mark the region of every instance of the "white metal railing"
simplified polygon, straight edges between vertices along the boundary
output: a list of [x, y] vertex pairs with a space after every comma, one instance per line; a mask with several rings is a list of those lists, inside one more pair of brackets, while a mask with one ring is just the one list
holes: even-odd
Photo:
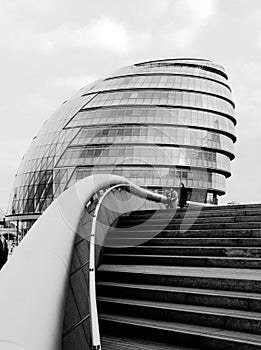
[[96, 300], [96, 289], [95, 272], [96, 268], [95, 257], [95, 240], [96, 226], [98, 213], [100, 206], [101, 201], [99, 201], [94, 213], [94, 218], [92, 224], [91, 234], [90, 239], [90, 247], [89, 270], [89, 291], [90, 305], [91, 327], [91, 334], [92, 344], [93, 348], [99, 350], [101, 347], [100, 335], [98, 323], [97, 303]]
[[[99, 216], [100, 209], [106, 197], [116, 190], [126, 189], [126, 185], [115, 185], [107, 190], [99, 200], [94, 213], [90, 238], [90, 244], [89, 283], [90, 309], [91, 321], [92, 343], [94, 349], [101, 349], [100, 335], [98, 322], [98, 318], [96, 298], [96, 289], [95, 272], [97, 264], [99, 258], [95, 254], [96, 239], [96, 235], [100, 233], [96, 230], [97, 225], [97, 221]], [[160, 202], [167, 202], [167, 198], [163, 196], [159, 195], [130, 184], [127, 188], [127, 191], [133, 195], [142, 198], [146, 200], [150, 200]], [[131, 207], [131, 203], [124, 208], [121, 208], [121, 210], [117, 215], [115, 211], [115, 213], [111, 218], [110, 222], [107, 222], [108, 227], [118, 216], [126, 212], [129, 212], [135, 208]], [[103, 244], [105, 237], [99, 242], [99, 244]]]

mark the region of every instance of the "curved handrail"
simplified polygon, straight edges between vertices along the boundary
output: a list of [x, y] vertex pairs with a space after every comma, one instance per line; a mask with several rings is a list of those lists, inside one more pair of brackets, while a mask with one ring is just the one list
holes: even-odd
[[[48, 208], [35, 223], [0, 273], [0, 349], [15, 350], [21, 348], [28, 350], [55, 350], [60, 349], [61, 343], [65, 301], [65, 293], [67, 286], [76, 231], [86, 204], [95, 193], [104, 188], [117, 184], [131, 185], [129, 181], [119, 176], [99, 174], [101, 175], [93, 175], [78, 182], [60, 195]], [[166, 198], [155, 194], [155, 199]]]
[[119, 189], [124, 188], [128, 188], [128, 191], [137, 196], [144, 199], [156, 201], [161, 202], [167, 202], [167, 198], [163, 196], [153, 193], [145, 189], [140, 188], [133, 184], [128, 185], [128, 186], [120, 184], [121, 185], [116, 185], [107, 189], [105, 193], [100, 198], [94, 212], [91, 232], [90, 239], [90, 248], [89, 271], [89, 287], [90, 303], [91, 313], [90, 311], [91, 318], [92, 344], [94, 349], [101, 349], [100, 335], [99, 330], [97, 309], [96, 294], [96, 283], [95, 274], [96, 262], [100, 259], [95, 255], [96, 233], [96, 226], [100, 209], [103, 204], [103, 200], [112, 192]]
[[95, 267], [96, 266], [95, 259], [95, 238], [97, 218], [98, 214], [101, 204], [101, 202], [105, 195], [108, 193], [107, 190], [98, 203], [95, 209], [94, 216], [93, 214], [94, 220], [93, 218], [90, 240], [90, 247], [89, 270], [89, 286], [90, 304], [91, 326], [92, 338], [92, 342], [93, 348], [97, 350], [101, 348], [100, 333], [99, 334], [98, 317], [97, 309], [96, 294], [96, 290]]

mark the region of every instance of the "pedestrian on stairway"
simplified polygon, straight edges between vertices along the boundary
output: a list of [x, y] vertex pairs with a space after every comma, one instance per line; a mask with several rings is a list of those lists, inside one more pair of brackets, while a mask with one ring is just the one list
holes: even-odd
[[175, 188], [171, 188], [170, 193], [170, 207], [174, 209], [178, 208], [177, 207], [178, 201], [178, 193], [173, 189]]
[[8, 256], [8, 246], [5, 238], [3, 234], [2, 234], [0, 238], [0, 270], [5, 263], [6, 263]]
[[170, 192], [170, 190], [167, 190], [165, 194], [167, 198], [167, 200], [166, 205], [169, 210], [171, 207]]
[[179, 202], [179, 206], [182, 208], [186, 205], [187, 201], [187, 190], [183, 183], [181, 183], [180, 186], [181, 186], [180, 191]]

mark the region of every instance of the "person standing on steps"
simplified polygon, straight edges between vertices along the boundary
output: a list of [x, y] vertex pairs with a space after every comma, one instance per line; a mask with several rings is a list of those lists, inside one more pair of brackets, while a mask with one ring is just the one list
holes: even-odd
[[167, 203], [167, 207], [170, 209], [175, 209], [177, 208], [178, 198], [178, 193], [173, 189], [175, 188], [172, 188], [166, 192], [166, 196], [168, 200]]
[[8, 246], [5, 238], [3, 234], [2, 234], [0, 238], [0, 270], [6, 262], [8, 257]]
[[187, 201], [187, 190], [183, 183], [181, 183], [180, 186], [181, 186], [180, 191], [179, 202], [179, 206], [182, 208], [186, 205]]
[[178, 193], [173, 189], [175, 188], [171, 188], [170, 193], [170, 198], [171, 208], [175, 209], [176, 210], [178, 202]]

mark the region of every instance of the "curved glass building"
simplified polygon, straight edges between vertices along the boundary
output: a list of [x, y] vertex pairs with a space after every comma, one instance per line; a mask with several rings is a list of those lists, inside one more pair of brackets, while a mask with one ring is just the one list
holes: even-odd
[[231, 97], [231, 90], [228, 84], [228, 78], [223, 67], [203, 59], [186, 58], [158, 60], [140, 63], [118, 70], [105, 79], [97, 81], [83, 88], [69, 100], [63, 103], [58, 110], [42, 127], [23, 158], [17, 173], [10, 208], [10, 219], [35, 220], [59, 194], [76, 181], [91, 174], [100, 173], [112, 173], [126, 177], [138, 185], [145, 186], [156, 191], [163, 192], [170, 187], [178, 187], [181, 181], [188, 187], [190, 199], [195, 201], [217, 203], [218, 196], [225, 194], [225, 181], [231, 175], [230, 162], [234, 157], [233, 144], [236, 140], [235, 131], [234, 103]]

